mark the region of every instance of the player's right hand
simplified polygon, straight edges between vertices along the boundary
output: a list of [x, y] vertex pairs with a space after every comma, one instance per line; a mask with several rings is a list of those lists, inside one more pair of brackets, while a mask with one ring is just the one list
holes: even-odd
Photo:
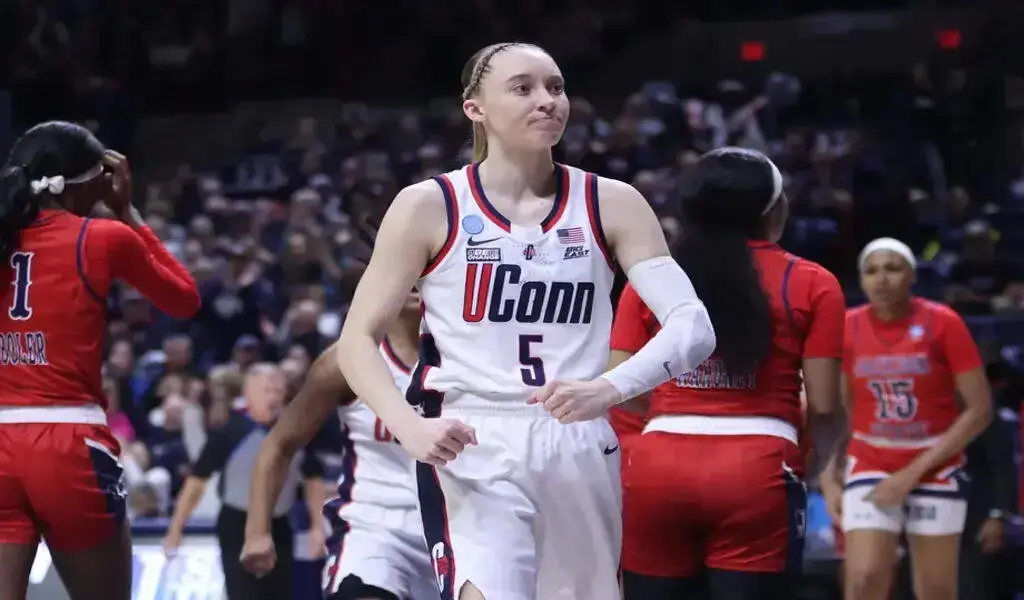
[[103, 200], [104, 205], [120, 220], [126, 222], [132, 218], [132, 175], [127, 159], [124, 155], [108, 149], [104, 152], [103, 163], [107, 171], [103, 175], [107, 188]]
[[404, 449], [418, 461], [436, 466], [443, 466], [456, 458], [466, 445], [477, 445], [475, 429], [457, 420], [442, 418], [421, 418], [407, 431], [393, 431]]
[[246, 535], [240, 558], [240, 562], [247, 571], [258, 577], [266, 575], [274, 569], [276, 562], [276, 549], [271, 535], [267, 533], [254, 536]]

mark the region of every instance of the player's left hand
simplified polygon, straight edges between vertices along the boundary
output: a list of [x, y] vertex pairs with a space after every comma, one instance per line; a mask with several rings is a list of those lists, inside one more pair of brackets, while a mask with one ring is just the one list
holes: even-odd
[[897, 508], [901, 506], [906, 498], [918, 483], [917, 479], [910, 473], [904, 470], [891, 475], [879, 483], [868, 495], [866, 499], [880, 508]]
[[542, 404], [551, 415], [563, 424], [590, 420], [605, 417], [609, 409], [622, 401], [622, 394], [603, 377], [588, 382], [572, 381], [553, 381], [544, 385], [528, 400], [526, 404]]

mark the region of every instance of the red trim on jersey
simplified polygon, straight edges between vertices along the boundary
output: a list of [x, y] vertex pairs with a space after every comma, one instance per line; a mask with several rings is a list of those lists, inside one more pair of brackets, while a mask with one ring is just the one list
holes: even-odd
[[447, 175], [441, 174], [433, 178], [440, 186], [445, 200], [447, 219], [447, 236], [444, 244], [434, 257], [430, 259], [421, 274], [421, 278], [426, 276], [438, 266], [448, 254], [454, 245], [458, 233], [459, 211], [454, 187]]
[[479, 176], [478, 165], [474, 163], [466, 166], [466, 174], [469, 182], [471, 193], [478, 207], [485, 216], [492, 222], [506, 232], [510, 232], [511, 228], [511, 222], [497, 211], [486, 198]]
[[592, 173], [585, 173], [585, 196], [589, 223], [596, 243], [601, 251], [610, 269], [614, 272], [615, 268], [614, 261], [608, 247], [607, 241], [601, 224], [598, 201], [598, 177]]
[[568, 205], [568, 201], [570, 189], [570, 176], [569, 169], [556, 163], [555, 167], [559, 174], [556, 186], [556, 193], [551, 211], [541, 224], [542, 230], [546, 233], [550, 231], [563, 215]]
[[[467, 177], [472, 195], [478, 207], [485, 216], [504, 231], [511, 232], [511, 221], [503, 215], [497, 209], [488, 199], [482, 185], [479, 173], [479, 164], [475, 163], [467, 166]], [[558, 222], [567, 207], [570, 189], [570, 178], [568, 168], [555, 162], [554, 167], [556, 174], [556, 184], [555, 195], [551, 209], [540, 225], [545, 234]]]
[[381, 342], [381, 346], [389, 360], [401, 371], [406, 374], [410, 374], [411, 370], [409, 366], [404, 363], [395, 351], [389, 338], [386, 335]]

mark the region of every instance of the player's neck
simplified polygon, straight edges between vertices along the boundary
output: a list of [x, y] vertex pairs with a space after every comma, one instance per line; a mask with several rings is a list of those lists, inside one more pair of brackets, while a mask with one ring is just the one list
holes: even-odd
[[878, 320], [884, 322], [895, 322], [906, 318], [911, 313], [911, 302], [909, 299], [903, 302], [889, 304], [872, 306], [873, 313]]
[[534, 196], [543, 196], [550, 193], [554, 179], [554, 168], [550, 151], [544, 152], [528, 151], [511, 151], [496, 145], [490, 148], [487, 158], [480, 164], [479, 171], [482, 185], [496, 196], [515, 200], [527, 196], [527, 190]]

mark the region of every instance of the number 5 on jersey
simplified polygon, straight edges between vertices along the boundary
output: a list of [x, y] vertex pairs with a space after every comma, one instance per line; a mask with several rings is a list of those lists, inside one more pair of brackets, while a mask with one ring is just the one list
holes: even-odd
[[534, 334], [530, 335], [524, 334], [519, 336], [519, 362], [524, 367], [520, 369], [524, 384], [535, 387], [542, 387], [546, 382], [543, 360], [534, 354], [535, 350], [532, 346], [543, 342], [543, 336]]
[[12, 280], [11, 284], [14, 288], [13, 298], [8, 310], [9, 318], [13, 320], [29, 320], [32, 315], [32, 309], [29, 300], [29, 294], [32, 283], [31, 269], [34, 253], [28, 252], [16, 252], [11, 255], [9, 263], [12, 270]]

